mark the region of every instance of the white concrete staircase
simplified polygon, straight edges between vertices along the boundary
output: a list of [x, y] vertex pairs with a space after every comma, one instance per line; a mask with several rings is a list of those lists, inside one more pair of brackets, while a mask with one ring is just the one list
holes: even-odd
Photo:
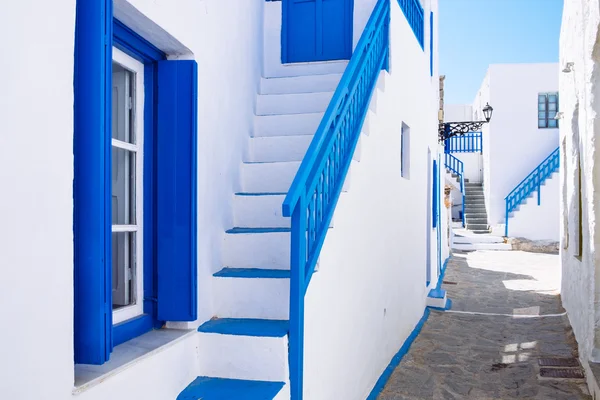
[[[282, 217], [281, 209], [284, 198], [341, 77], [341, 73], [262, 79], [256, 105], [255, 129], [249, 139], [248, 154], [242, 165], [242, 191], [234, 194], [233, 205], [234, 227], [227, 231], [224, 239], [222, 259], [223, 268], [213, 275], [215, 318], [199, 327], [200, 379], [195, 387], [192, 383], [180, 396], [183, 400], [190, 392], [207, 400], [212, 398], [201, 391], [206, 382], [221, 385], [226, 393], [233, 387], [262, 386], [265, 390], [250, 398], [290, 399], [288, 353], [290, 230], [290, 219]], [[354, 157], [358, 159], [360, 152], [360, 141]], [[274, 385], [280, 385], [281, 389], [274, 394]], [[348, 186], [348, 177], [344, 189]]]
[[453, 229], [452, 248], [454, 250], [468, 251], [483, 250], [512, 250], [512, 246], [508, 243], [505, 242], [503, 237], [490, 234], [477, 234], [465, 229], [457, 229]]

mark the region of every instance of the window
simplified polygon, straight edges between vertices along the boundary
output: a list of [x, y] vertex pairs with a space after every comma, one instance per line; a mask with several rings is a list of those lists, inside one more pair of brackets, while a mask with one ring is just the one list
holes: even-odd
[[433, 160], [433, 168], [432, 172], [433, 176], [433, 182], [432, 193], [433, 197], [432, 206], [432, 227], [437, 228], [438, 217], [439, 207], [439, 181], [438, 183], [439, 173], [437, 160]]
[[558, 120], [555, 119], [558, 111], [558, 93], [548, 93], [544, 94], [538, 94], [538, 128], [558, 128]]
[[430, 29], [430, 74], [431, 78], [433, 76], [434, 68], [434, 58], [433, 60], [434, 44], [433, 39], [434, 29], [433, 25], [434, 21], [434, 16], [433, 12], [430, 12], [430, 19], [429, 23]]
[[[78, 1], [76, 16], [75, 54], [74, 209], [74, 337], [75, 363], [102, 364], [108, 360], [113, 347], [153, 329], [162, 327], [165, 321], [194, 321], [197, 315], [196, 262], [196, 178], [197, 64], [192, 60], [167, 60], [165, 54], [117, 20], [112, 19], [112, 0], [100, 0], [104, 7], [97, 7], [97, 2]], [[112, 38], [112, 45], [106, 46], [104, 37]]]
[[401, 175], [403, 178], [410, 179], [410, 129], [407, 125], [403, 123], [401, 130]]

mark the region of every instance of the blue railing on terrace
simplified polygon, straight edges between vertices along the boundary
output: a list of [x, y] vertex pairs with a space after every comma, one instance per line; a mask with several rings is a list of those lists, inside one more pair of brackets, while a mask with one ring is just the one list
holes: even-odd
[[424, 49], [424, 10], [421, 5], [420, 0], [397, 0], [405, 16], [415, 35], [420, 46]]
[[381, 70], [388, 68], [388, 39], [390, 12], [390, 0], [378, 0], [344, 73], [294, 179], [283, 203], [283, 215], [291, 218], [290, 330], [289, 339], [291, 400], [301, 400], [303, 384], [303, 359], [304, 297], [322, 247], [357, 144], [373, 93]]
[[477, 152], [481, 153], [483, 148], [482, 132], [469, 132], [463, 135], [457, 135], [450, 138], [445, 141], [445, 153], [460, 153]]
[[445, 153], [445, 167], [453, 173], [459, 177], [460, 185], [460, 189], [462, 196], [462, 215], [463, 227], [465, 222], [464, 207], [465, 206], [464, 201], [464, 165], [462, 161], [448, 153]]
[[505, 236], [508, 236], [508, 224], [509, 214], [513, 211], [531, 195], [531, 193], [537, 190], [537, 201], [539, 206], [541, 203], [541, 186], [550, 175], [559, 169], [560, 159], [559, 148], [557, 148], [545, 159], [524, 179], [505, 197], [506, 206], [505, 213]]

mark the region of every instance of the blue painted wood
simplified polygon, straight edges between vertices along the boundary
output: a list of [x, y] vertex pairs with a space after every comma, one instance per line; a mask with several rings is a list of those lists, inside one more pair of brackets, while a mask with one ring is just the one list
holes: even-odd
[[143, 63], [152, 62], [166, 59], [166, 54], [155, 46], [143, 38], [117, 19], [113, 19], [113, 23], [114, 45], [121, 50]]
[[290, 278], [290, 271], [288, 270], [261, 269], [257, 268], [228, 268], [227, 267], [212, 275], [218, 277], [243, 278], [257, 278], [280, 279], [286, 279]]
[[432, 193], [434, 193], [434, 200], [432, 203], [432, 218], [433, 216], [432, 224], [433, 228], [437, 228], [438, 216], [438, 199], [439, 195], [438, 194], [439, 190], [438, 185], [438, 173], [439, 173], [438, 169], [437, 160], [433, 160], [433, 186]]
[[249, 319], [227, 318], [209, 320], [198, 328], [198, 332], [245, 336], [262, 337], [283, 337], [287, 335], [289, 331], [289, 322], [284, 320]]
[[439, 299], [440, 298], [444, 298], [446, 294], [446, 291], [442, 289], [438, 288], [436, 288], [429, 291], [428, 297], [433, 298]]
[[282, 29], [282, 63], [304, 62], [349, 59], [352, 53], [353, 8], [354, 0], [283, 0], [282, 6], [283, 10]]
[[420, 0], [398, 0], [399, 5], [405, 16], [421, 48], [424, 50], [424, 10], [420, 3]]
[[347, 67], [344, 73], [282, 205], [283, 215], [291, 218], [290, 345], [290, 379], [292, 400], [301, 400], [303, 395], [303, 356], [304, 296], [312, 275], [357, 144], [368, 109], [380, 72], [388, 64], [388, 35], [390, 12], [389, 0], [378, 0]]
[[482, 153], [483, 147], [483, 141], [482, 132], [470, 132], [463, 135], [457, 135], [445, 140], [445, 153], [471, 153], [475, 152]]
[[274, 399], [281, 390], [285, 384], [281, 382], [251, 381], [220, 378], [198, 377], [179, 394], [176, 400], [269, 400]]
[[226, 233], [231, 234], [240, 234], [263, 233], [281, 233], [290, 232], [290, 228], [279, 227], [269, 228], [258, 228], [238, 227], [234, 227], [234, 228], [227, 230]]
[[197, 146], [197, 64], [194, 60], [158, 61], [158, 98], [157, 153], [157, 269], [158, 320], [191, 321], [197, 319], [197, 202], [196, 198], [197, 170], [196, 154]]
[[149, 314], [144, 314], [127, 321], [113, 325], [113, 346], [117, 346], [127, 341], [146, 333], [155, 328], [155, 322], [153, 316]]
[[550, 176], [559, 169], [560, 163], [560, 155], [559, 148], [557, 148], [547, 157], [512, 190], [505, 198], [505, 236], [508, 236], [508, 228], [509, 214], [513, 211], [529, 197], [533, 192], [537, 190], [538, 202], [539, 206], [541, 203], [541, 187]]
[[111, 176], [105, 172], [111, 165], [111, 118], [112, 12], [112, 1], [104, 0], [77, 1], [76, 7], [74, 85], [74, 216], [73, 228], [74, 238], [74, 358], [76, 363], [101, 364], [109, 360], [112, 344], [111, 267]]
[[434, 16], [433, 12], [430, 12], [430, 19], [429, 23], [430, 29], [430, 76], [433, 77], [434, 67], [434, 59], [433, 55], [434, 49], [434, 30], [433, 26], [434, 22]]

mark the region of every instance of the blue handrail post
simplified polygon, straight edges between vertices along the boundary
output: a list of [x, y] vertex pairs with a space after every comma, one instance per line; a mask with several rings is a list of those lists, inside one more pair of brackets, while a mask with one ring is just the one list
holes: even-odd
[[541, 204], [541, 182], [540, 175], [538, 172], [537, 177], [537, 182], [538, 200], [537, 198], [538, 206], [542, 205]]
[[305, 269], [306, 259], [306, 199], [303, 194], [299, 199], [294, 209], [291, 220], [291, 244], [290, 299], [289, 353], [290, 375], [296, 378], [290, 380], [292, 400], [302, 400], [303, 396], [304, 324]]
[[509, 216], [508, 205], [508, 201], [506, 202], [505, 213], [505, 236], [508, 237], [508, 220]]

